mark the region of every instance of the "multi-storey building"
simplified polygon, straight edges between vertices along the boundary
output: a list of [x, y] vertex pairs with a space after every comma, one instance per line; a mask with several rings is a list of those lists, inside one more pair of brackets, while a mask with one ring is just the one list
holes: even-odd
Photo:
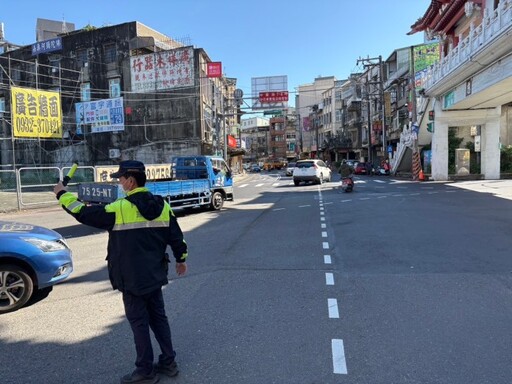
[[327, 90], [333, 88], [336, 80], [334, 76], [316, 78], [312, 84], [299, 85], [295, 101], [296, 115], [298, 120], [299, 138], [299, 143], [301, 156], [309, 156], [313, 158], [318, 157], [320, 153], [320, 148], [326, 135], [320, 125], [319, 117], [323, 108], [322, 97], [322, 93]]
[[441, 54], [440, 61], [427, 72], [423, 93], [427, 97], [434, 98], [434, 130], [432, 140], [432, 177], [436, 180], [447, 180], [449, 176], [449, 151], [448, 132], [450, 128], [471, 133], [468, 141], [480, 154], [479, 172], [486, 179], [500, 179], [500, 147], [512, 144], [512, 53], [510, 38], [512, 31], [512, 0], [487, 0], [477, 1], [455, 0], [453, 1], [432, 1], [424, 15], [412, 25], [411, 33], [424, 31], [431, 37], [438, 37]]
[[263, 158], [269, 157], [269, 145], [270, 141], [269, 130], [269, 119], [261, 117], [252, 117], [252, 118], [241, 119], [241, 142], [244, 143], [246, 152], [245, 160], [247, 161], [256, 162]]
[[[108, 164], [123, 159], [136, 158], [147, 163], [166, 163], [176, 155], [226, 153], [226, 134], [235, 120], [235, 113], [230, 111], [231, 92], [236, 88], [236, 80], [222, 77], [208, 77], [207, 66], [211, 61], [205, 50], [178, 42], [138, 22], [129, 22], [100, 28], [90, 27], [59, 35], [57, 40], [42, 42], [5, 52], [0, 57], [0, 101], [7, 107], [0, 128], [1, 143], [0, 147], [2, 164], [68, 164], [74, 159], [83, 164]], [[13, 111], [10, 110], [12, 86], [59, 92], [63, 118], [62, 137], [50, 139], [36, 137], [17, 137], [11, 133]], [[88, 119], [89, 114], [95, 115], [100, 105], [115, 99], [122, 106], [117, 117], [124, 122], [115, 129], [105, 124], [109, 114], [101, 115], [101, 121]]]
[[269, 147], [269, 157], [276, 159], [285, 159], [287, 150], [286, 135], [286, 117], [282, 114], [279, 116], [274, 116], [270, 118], [269, 133], [270, 138]]
[[295, 108], [288, 108], [286, 111], [285, 129], [286, 151], [286, 160], [291, 161], [297, 159], [299, 154], [297, 144], [297, 120], [295, 110]]

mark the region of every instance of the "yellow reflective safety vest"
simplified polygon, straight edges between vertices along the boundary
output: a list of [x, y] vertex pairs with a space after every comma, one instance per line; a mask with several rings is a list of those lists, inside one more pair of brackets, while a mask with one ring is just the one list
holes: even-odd
[[167, 273], [169, 260], [166, 251], [167, 245], [171, 247], [176, 262], [184, 262], [188, 255], [187, 246], [180, 227], [169, 204], [160, 196], [151, 194], [145, 187], [139, 187], [127, 193], [126, 197], [104, 206], [88, 206], [77, 200], [75, 196], [68, 192], [59, 195], [59, 201], [66, 210], [80, 222], [109, 231], [109, 238], [107, 248], [107, 258], [109, 277], [114, 289], [130, 292], [135, 295], [142, 295], [153, 291], [168, 283]]

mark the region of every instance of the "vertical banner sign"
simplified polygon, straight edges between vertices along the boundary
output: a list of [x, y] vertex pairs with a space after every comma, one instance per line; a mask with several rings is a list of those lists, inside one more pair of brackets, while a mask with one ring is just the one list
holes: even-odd
[[49, 138], [62, 138], [63, 134], [62, 127], [62, 122], [61, 101], [59, 92], [49, 91], [44, 91], [26, 88], [11, 87], [12, 120], [13, 134], [14, 137]]
[[416, 89], [420, 89], [424, 87], [428, 70], [431, 66], [439, 61], [440, 54], [439, 51], [439, 43], [432, 43], [428, 44], [425, 44], [414, 46], [413, 51], [414, 59], [414, 63], [415, 85]]
[[228, 146], [232, 148], [236, 148], [237, 146], [237, 142], [236, 138], [231, 135], [227, 135], [227, 138]]
[[123, 97], [117, 97], [119, 98], [104, 99], [95, 101], [76, 103], [75, 107], [76, 113], [77, 132], [83, 132], [84, 125], [91, 126], [91, 133], [97, 133], [119, 131], [124, 131], [124, 120]]

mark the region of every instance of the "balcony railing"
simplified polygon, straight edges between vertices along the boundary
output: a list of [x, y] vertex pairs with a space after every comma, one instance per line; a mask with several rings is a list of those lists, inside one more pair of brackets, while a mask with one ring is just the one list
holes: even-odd
[[490, 12], [486, 9], [481, 23], [477, 26], [471, 25], [470, 32], [466, 38], [460, 40], [458, 45], [437, 63], [432, 66], [427, 72], [425, 82], [425, 86], [426, 90], [432, 87], [466, 63], [470, 61], [472, 57], [486, 48], [496, 40], [506, 30], [512, 28], [512, 0], [501, 0], [496, 10]]

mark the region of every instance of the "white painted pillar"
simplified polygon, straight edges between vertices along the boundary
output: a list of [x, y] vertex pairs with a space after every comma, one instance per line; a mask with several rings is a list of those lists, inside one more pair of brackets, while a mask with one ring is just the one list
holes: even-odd
[[487, 119], [485, 124], [482, 128], [481, 133], [481, 172], [486, 180], [492, 179], [493, 180], [500, 179], [500, 116], [495, 116], [497, 117]]
[[436, 181], [448, 181], [448, 123], [437, 120], [435, 121], [434, 132], [432, 136], [432, 178]]

